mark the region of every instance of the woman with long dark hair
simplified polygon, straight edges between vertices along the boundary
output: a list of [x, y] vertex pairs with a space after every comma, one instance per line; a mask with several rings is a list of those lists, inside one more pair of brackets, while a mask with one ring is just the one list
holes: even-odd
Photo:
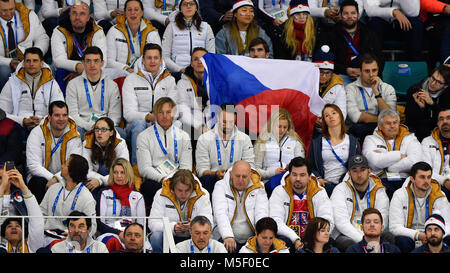
[[186, 67], [190, 65], [191, 55], [194, 48], [199, 47], [205, 48], [208, 52], [215, 53], [215, 39], [214, 34], [210, 26], [207, 22], [203, 21], [198, 11], [199, 7], [197, 0], [181, 0], [179, 3], [179, 11], [175, 17], [175, 21], [170, 23], [166, 28], [163, 38], [162, 47], [163, 57], [167, 67], [170, 72], [184, 72]]
[[325, 188], [329, 198], [335, 186], [340, 182], [347, 172], [347, 161], [354, 155], [361, 154], [361, 150], [357, 138], [346, 133], [345, 121], [342, 112], [338, 106], [334, 104], [326, 104], [322, 111], [322, 135], [317, 137], [312, 140], [308, 154], [308, 157], [313, 164], [313, 173], [318, 178], [320, 185]]
[[233, 14], [233, 19], [228, 23], [217, 33], [216, 40], [216, 53], [220, 54], [239, 55], [249, 55], [249, 43], [255, 38], [260, 37], [266, 41], [269, 46], [270, 57], [273, 57], [272, 41], [261, 27], [258, 26], [255, 20], [255, 12], [253, 3], [249, 0], [236, 1], [232, 8]]
[[339, 250], [336, 248], [331, 246], [329, 242], [330, 236], [330, 225], [329, 221], [323, 218], [319, 217], [315, 217], [310, 220], [309, 221], [305, 231], [305, 234], [302, 240], [304, 244], [304, 247], [295, 253], [339, 253]]
[[85, 140], [83, 143], [83, 157], [85, 157], [89, 165], [89, 171], [88, 176], [89, 182], [85, 185], [92, 191], [100, 186], [105, 185], [109, 178], [109, 171], [113, 161], [117, 158], [122, 158], [129, 159], [129, 152], [125, 141], [118, 134], [114, 127], [114, 123], [109, 117], [102, 117], [95, 123], [94, 128], [85, 134]]

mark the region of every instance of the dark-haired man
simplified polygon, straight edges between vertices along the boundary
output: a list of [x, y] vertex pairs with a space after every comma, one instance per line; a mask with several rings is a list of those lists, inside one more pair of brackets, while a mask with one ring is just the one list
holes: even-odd
[[269, 46], [265, 40], [260, 37], [257, 37], [252, 40], [249, 45], [249, 54], [251, 58], [269, 58], [270, 52]]
[[413, 250], [411, 253], [450, 253], [450, 248], [444, 243], [443, 239], [446, 233], [445, 219], [441, 215], [437, 214], [434, 214], [429, 216], [425, 223], [425, 227], [426, 243], [419, 247]]
[[[425, 225], [426, 219], [433, 214], [438, 213], [444, 218], [447, 223], [450, 221], [449, 204], [438, 182], [432, 178], [432, 168], [427, 162], [418, 162], [412, 166], [409, 179], [406, 180], [404, 186], [397, 190], [394, 194], [390, 203], [389, 218], [389, 229], [395, 236], [395, 243], [400, 249], [402, 253], [407, 253], [413, 250], [414, 248], [426, 243]], [[444, 242], [449, 242], [450, 237], [445, 237]]]
[[133, 165], [137, 163], [136, 154], [136, 146], [137, 136], [149, 126], [155, 123], [156, 115], [153, 111], [154, 104], [160, 97], [170, 97], [176, 102], [176, 83], [174, 78], [166, 68], [162, 60], [162, 48], [157, 44], [145, 44], [143, 51], [142, 63], [137, 65], [139, 68], [137, 72], [128, 75], [124, 81], [122, 89], [123, 105], [123, 115], [128, 124], [126, 128], [128, 136], [131, 138], [131, 164]]
[[[103, 243], [92, 238], [92, 223], [95, 223], [95, 219], [93, 222], [91, 218], [85, 218], [82, 216], [88, 216], [84, 213], [79, 211], [72, 211], [68, 216], [67, 220], [68, 232], [68, 238], [60, 242], [55, 244], [51, 249], [52, 253], [109, 253], [108, 249]], [[77, 216], [81, 218], [72, 218]]]
[[[90, 130], [99, 118], [107, 116], [112, 120], [117, 128], [121, 120], [121, 96], [117, 84], [102, 71], [102, 66], [104, 65], [103, 52], [99, 47], [93, 46], [86, 49], [82, 58], [82, 62], [84, 69], [83, 73], [68, 83], [66, 91], [66, 101], [70, 109], [69, 113], [72, 118], [76, 122], [78, 131], [82, 140], [84, 140], [84, 133]], [[125, 137], [123, 129], [118, 130], [122, 137]]]
[[308, 160], [301, 157], [297, 157], [292, 159], [289, 165], [289, 171], [284, 174], [281, 180], [281, 184], [274, 189], [269, 200], [270, 215], [278, 224], [278, 236], [286, 242], [287, 246], [291, 246], [297, 250], [303, 247], [301, 240], [309, 220], [315, 217], [321, 217], [327, 219], [330, 224], [330, 232], [334, 229], [333, 208], [330, 200], [324, 188], [321, 187], [316, 177], [312, 176], [312, 169], [311, 164]]
[[63, 101], [54, 101], [49, 105], [48, 115], [40, 126], [35, 127], [31, 132], [27, 140], [26, 151], [28, 170], [28, 175], [27, 179], [29, 188], [35, 195], [39, 203], [44, 196], [46, 189], [51, 185], [58, 182], [55, 174], [60, 171], [62, 166], [71, 154], [82, 154], [82, 143], [77, 130], [75, 122], [69, 118], [67, 104]]
[[[88, 165], [87, 159], [77, 154], [72, 154], [62, 166], [61, 174], [58, 177], [60, 183], [54, 184], [49, 188], [40, 204], [41, 209], [44, 216], [66, 216], [75, 210], [82, 212], [88, 216], [96, 216], [96, 202], [88, 188], [83, 183], [87, 181]], [[63, 239], [67, 234], [68, 221], [60, 218], [46, 218], [45, 224], [46, 245], [52, 242], [56, 239]], [[95, 218], [92, 218], [92, 227], [89, 231], [90, 235], [94, 236], [97, 224]]]
[[0, 97], [0, 107], [7, 113], [7, 117], [22, 125], [25, 130], [30, 131], [37, 126], [44, 117], [48, 115], [48, 107], [51, 102], [65, 99], [55, 79], [53, 78], [51, 68], [43, 61], [43, 53], [38, 47], [30, 47], [25, 50], [24, 57], [24, 61], [18, 65], [17, 72], [12, 75], [3, 87]]

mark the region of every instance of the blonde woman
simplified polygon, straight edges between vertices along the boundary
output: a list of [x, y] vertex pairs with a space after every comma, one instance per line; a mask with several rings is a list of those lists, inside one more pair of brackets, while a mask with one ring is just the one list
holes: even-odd
[[313, 50], [316, 38], [314, 22], [312, 17], [310, 15], [310, 11], [307, 0], [291, 0], [288, 11], [289, 19], [284, 24], [283, 37], [278, 41], [281, 43], [280, 47], [284, 50], [281, 50], [278, 57], [282, 59], [294, 59], [304, 61], [312, 61]]
[[261, 180], [265, 182], [273, 176], [286, 172], [288, 163], [294, 158], [300, 156], [305, 158], [305, 152], [304, 145], [296, 132], [290, 113], [286, 109], [280, 108], [279, 110], [273, 111], [265, 127], [257, 139], [255, 147], [255, 163], [256, 169], [261, 176]]
[[255, 38], [260, 37], [266, 41], [269, 46], [270, 55], [271, 59], [273, 56], [272, 41], [263, 29], [256, 24], [255, 17], [255, 12], [253, 3], [249, 0], [242, 0], [234, 3], [232, 10], [233, 12], [233, 19], [228, 23], [217, 33], [215, 42], [217, 54], [240, 55], [244, 55], [249, 56], [249, 43]]
[[109, 186], [100, 192], [97, 199], [97, 216], [116, 216], [121, 218], [105, 218], [97, 219], [98, 230], [102, 235], [97, 239], [104, 242], [107, 246], [109, 251], [120, 250], [123, 246], [123, 231], [128, 224], [135, 222], [145, 226], [144, 219], [131, 219], [134, 217], [145, 217], [146, 215], [144, 199], [142, 195], [134, 189], [134, 173], [131, 165], [129, 161], [122, 158], [118, 158], [112, 164], [108, 181]]

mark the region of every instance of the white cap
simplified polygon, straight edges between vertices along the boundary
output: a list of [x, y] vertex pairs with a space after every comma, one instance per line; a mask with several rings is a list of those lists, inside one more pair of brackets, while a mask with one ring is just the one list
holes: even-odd
[[232, 10], [233, 12], [243, 6], [250, 6], [254, 7], [253, 2], [250, 0], [238, 0], [240, 1], [236, 1], [233, 5]]

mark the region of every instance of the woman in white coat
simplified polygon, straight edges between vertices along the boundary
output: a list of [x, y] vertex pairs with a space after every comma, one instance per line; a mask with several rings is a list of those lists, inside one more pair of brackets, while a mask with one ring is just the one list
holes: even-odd
[[133, 219], [133, 217], [146, 217], [145, 203], [143, 196], [134, 187], [135, 182], [133, 169], [129, 161], [123, 158], [118, 158], [113, 163], [110, 169], [111, 174], [108, 179], [108, 187], [103, 189], [98, 195], [96, 211], [98, 216], [117, 216], [122, 218], [103, 218], [97, 219], [98, 232], [103, 234], [96, 239], [105, 243], [109, 252], [124, 249], [124, 230], [127, 225], [136, 222], [144, 226], [144, 218], [137, 218]]
[[[295, 132], [295, 128], [290, 114], [286, 109], [280, 108], [272, 113], [262, 132], [257, 139], [255, 147], [255, 165], [256, 169], [261, 176], [261, 181], [268, 184], [265, 186], [269, 196], [273, 189], [279, 184], [282, 174], [287, 170], [289, 162], [296, 157], [305, 157], [305, 150], [304, 145], [297, 133]], [[271, 179], [269, 183], [267, 182]]]
[[198, 11], [199, 7], [197, 0], [181, 0], [179, 3], [179, 8], [180, 12], [175, 16], [175, 21], [170, 23], [165, 30], [162, 43], [163, 53], [163, 57], [169, 71], [172, 72], [184, 72], [186, 67], [190, 65], [191, 55], [194, 48], [199, 47], [205, 48], [208, 52], [215, 53], [215, 39], [214, 34], [209, 24], [201, 19], [201, 17]]
[[106, 186], [109, 179], [109, 171], [114, 160], [118, 158], [123, 158], [129, 161], [129, 152], [125, 140], [121, 139], [114, 127], [114, 123], [109, 117], [102, 117], [96, 121], [92, 130], [88, 131], [85, 135], [82, 154], [84, 158], [88, 161], [89, 167], [89, 171], [88, 175], [89, 183], [86, 184], [87, 188], [92, 191], [101, 186]]

